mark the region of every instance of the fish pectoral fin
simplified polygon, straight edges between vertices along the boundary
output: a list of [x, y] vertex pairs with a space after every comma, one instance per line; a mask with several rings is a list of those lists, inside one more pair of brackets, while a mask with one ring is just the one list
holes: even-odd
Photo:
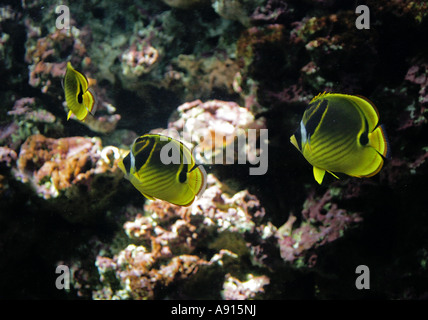
[[143, 196], [150, 200], [155, 200], [155, 198], [146, 194], [147, 193], [140, 192], [144, 195]]
[[313, 172], [315, 180], [320, 184], [322, 183], [324, 176], [326, 171], [317, 167], [314, 166], [313, 168]]
[[340, 179], [339, 177], [330, 171], [328, 171], [329, 173], [335, 177], [335, 178]]

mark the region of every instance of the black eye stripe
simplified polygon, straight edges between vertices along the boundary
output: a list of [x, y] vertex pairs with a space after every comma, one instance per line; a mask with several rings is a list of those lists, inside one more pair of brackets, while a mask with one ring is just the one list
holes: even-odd
[[302, 141], [301, 132], [301, 128], [299, 125], [299, 127], [295, 132], [294, 134], [297, 142], [298, 147], [299, 145], [300, 150], [302, 150], [302, 146], [301, 141], [302, 143], [301, 139]]
[[179, 174], [179, 182], [181, 183], [185, 183], [187, 180], [188, 165], [183, 165], [181, 170]]
[[80, 88], [77, 98], [78, 102], [80, 105], [83, 101], [83, 90], [81, 84], [79, 84], [79, 90]]
[[307, 136], [312, 136], [315, 130], [319, 124], [328, 104], [328, 101], [324, 99], [320, 103], [315, 112], [310, 117], [305, 125]]
[[360, 144], [364, 146], [368, 144], [369, 140], [368, 139], [368, 128], [369, 130], [367, 121], [365, 118], [365, 130], [360, 136], [359, 140]]
[[126, 171], [128, 175], [130, 172], [130, 168], [131, 164], [130, 159], [130, 154], [132, 153], [128, 153], [128, 155], [123, 159], [123, 163]]
[[135, 171], [139, 171], [143, 165], [147, 162], [154, 145], [155, 141], [154, 139], [140, 138], [138, 138], [135, 143], [135, 151], [134, 155], [135, 159]]

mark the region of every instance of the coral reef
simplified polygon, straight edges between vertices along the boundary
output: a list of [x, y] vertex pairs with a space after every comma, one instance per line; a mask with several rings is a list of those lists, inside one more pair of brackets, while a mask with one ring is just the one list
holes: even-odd
[[172, 7], [174, 7], [182, 9], [188, 9], [193, 8], [204, 5], [208, 5], [210, 2], [210, 0], [161, 0]]
[[346, 210], [338, 208], [337, 204], [331, 202], [332, 196], [330, 191], [328, 191], [318, 200], [313, 199], [313, 194], [309, 196], [304, 205], [305, 208], [302, 212], [302, 220], [298, 228], [292, 228], [296, 220], [296, 216], [290, 215], [286, 223], [278, 229], [276, 235], [280, 249], [281, 257], [286, 261], [294, 262], [297, 265], [306, 265], [301, 261], [294, 260], [304, 257], [309, 258], [308, 263], [309, 266], [314, 266], [316, 261], [316, 254], [306, 252], [309, 250], [314, 250], [318, 247], [335, 240], [344, 235], [345, 230], [351, 225], [361, 222], [362, 218], [357, 213], [351, 214], [347, 213]]
[[239, 68], [235, 61], [229, 58], [224, 59], [216, 56], [197, 58], [193, 55], [179, 55], [173, 62], [180, 69], [184, 70], [185, 72], [170, 71], [167, 78], [163, 81], [167, 81], [171, 76], [175, 76], [175, 82], [179, 82], [180, 85], [185, 88], [186, 92], [185, 99], [189, 98], [190, 99], [207, 97], [215, 90], [221, 90], [230, 94], [234, 94], [233, 85], [233, 79]]
[[[199, 100], [185, 103], [177, 108], [176, 120], [171, 119], [166, 130], [154, 130], [154, 132], [162, 132], [168, 135], [171, 135], [190, 143], [197, 161], [210, 164], [213, 163], [230, 164], [238, 161], [239, 153], [246, 155], [253, 164], [254, 159], [260, 152], [255, 143], [249, 141], [248, 136], [248, 130], [252, 129], [257, 131], [256, 139], [260, 133], [260, 129], [265, 129], [265, 124], [263, 119], [255, 119], [255, 116], [245, 108], [241, 107], [236, 102], [228, 101], [214, 100], [203, 102]], [[245, 138], [245, 145], [235, 143], [239, 136]], [[230, 148], [232, 152], [225, 151]]]
[[10, 119], [2, 125], [2, 133], [0, 136], [0, 141], [9, 147], [17, 151], [18, 151], [20, 146], [30, 135], [41, 134], [52, 136], [59, 136], [63, 134], [64, 130], [63, 126], [52, 113], [48, 111], [33, 97], [25, 97], [15, 101], [13, 108], [6, 113]]
[[[51, 0], [11, 1], [0, 5], [0, 100], [0, 246], [2, 253], [0, 272], [11, 276], [0, 278], [4, 298], [123, 299], [419, 299], [427, 297], [428, 231], [426, 184], [428, 149], [425, 137], [428, 133], [428, 64], [424, 42], [428, 33], [427, 2], [408, 0], [363, 2], [370, 10], [369, 30], [356, 27], [358, 3], [329, 0], [177, 0], [121, 2], [106, 0], [79, 2], [61, 1], [69, 10], [68, 27], [57, 27], [57, 3]], [[370, 99], [377, 108], [392, 151], [380, 173], [370, 178], [326, 177], [322, 185], [314, 185], [311, 168], [289, 142], [309, 101], [323, 90], [362, 95]], [[190, 208], [180, 208], [161, 201], [148, 201], [124, 179], [116, 163], [136, 137], [149, 132], [165, 133], [185, 141], [208, 173], [208, 187]], [[98, 111], [84, 122], [66, 121], [67, 108], [61, 83], [67, 61], [87, 76], [98, 100]], [[70, 291], [55, 288], [54, 265], [67, 265], [72, 272]], [[371, 290], [355, 289], [355, 267], [364, 264], [372, 271]], [[268, 170], [262, 176], [248, 174], [248, 167], [263, 154], [265, 144], [269, 146]], [[247, 161], [239, 162], [239, 156], [245, 153]], [[249, 141], [255, 131], [256, 144]]]
[[[57, 139], [47, 138], [42, 135], [32, 135], [22, 144], [17, 161], [17, 169], [14, 177], [25, 183], [29, 183], [38, 195], [45, 199], [57, 198], [57, 205], [62, 206], [64, 201], [79, 203], [77, 211], [71, 210], [67, 214], [71, 220], [77, 220], [90, 213], [91, 208], [82, 209], [85, 205], [81, 200], [88, 198], [87, 194], [99, 199], [95, 200], [102, 202], [102, 198], [108, 198], [114, 192], [114, 188], [118, 186], [118, 182], [122, 175], [117, 166], [117, 162], [121, 155], [121, 151], [114, 147], [108, 147], [102, 148], [100, 138], [69, 137]], [[109, 181], [109, 185], [103, 190], [101, 181]]]
[[123, 53], [121, 57], [122, 63], [123, 75], [130, 80], [134, 80], [143, 74], [150, 72], [158, 61], [159, 57], [158, 51], [153, 47], [148, 45], [144, 46], [133, 44], [128, 50]]
[[[123, 226], [127, 236], [134, 242], [110, 258], [98, 255], [96, 264], [99, 271], [102, 288], [94, 292], [94, 298], [101, 299], [119, 298], [124, 299], [151, 299], [165, 297], [184, 298], [169, 289], [184, 280], [188, 282], [185, 286], [192, 286], [192, 281], [218, 282], [215, 277], [225, 277], [224, 290], [224, 297], [228, 299], [254, 298], [256, 294], [263, 292], [263, 286], [270, 282], [267, 276], [254, 277], [250, 274], [247, 282], [241, 283], [229, 274], [225, 276], [231, 265], [235, 264], [249, 252], [244, 238], [257, 237], [259, 224], [265, 213], [258, 200], [245, 190], [229, 196], [222, 191], [223, 186], [214, 176], [208, 175], [208, 188], [202, 198], [196, 200], [195, 205], [189, 208], [178, 207], [159, 200], [151, 201], [144, 208], [144, 214], [138, 213], [133, 221], [127, 221]], [[198, 249], [207, 242], [214, 253], [208, 257], [198, 254]], [[220, 298], [221, 285], [217, 291], [197, 294], [207, 294], [212, 298]], [[114, 281], [120, 281], [119, 289], [113, 290]], [[180, 293], [190, 295], [190, 291]]]
[[250, 274], [247, 281], [242, 282], [238, 279], [233, 277], [229, 275], [226, 276], [226, 280], [224, 284], [224, 288], [222, 292], [223, 298], [227, 300], [243, 300], [254, 299], [257, 293], [263, 293], [264, 291], [263, 287], [269, 284], [269, 279], [265, 276], [261, 276], [255, 277]]

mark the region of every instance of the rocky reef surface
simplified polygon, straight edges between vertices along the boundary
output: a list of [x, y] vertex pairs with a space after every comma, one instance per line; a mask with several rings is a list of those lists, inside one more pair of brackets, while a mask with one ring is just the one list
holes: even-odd
[[[83, 2], [63, 1], [71, 16], [64, 20], [54, 0], [6, 1], [0, 5], [0, 110], [0, 273], [11, 275], [0, 278], [1, 298], [120, 299], [422, 299], [428, 296], [428, 202], [425, 196], [428, 158], [428, 50], [423, 44], [428, 33], [428, 4], [424, 1], [363, 1], [370, 14], [367, 28], [357, 28], [356, 2], [309, 0], [196, 0], [130, 1], [92, 0]], [[369, 98], [377, 107], [393, 153], [378, 175], [364, 180], [340, 175], [339, 181], [330, 176], [319, 186], [312, 177], [312, 168], [289, 141], [309, 101], [321, 91], [357, 94]], [[148, 132], [174, 134], [196, 149], [197, 162], [204, 164], [209, 176], [206, 192], [187, 209], [156, 200], [147, 200], [125, 180], [117, 164], [136, 137]], [[83, 123], [72, 117], [68, 122], [62, 84], [67, 60], [89, 78], [98, 102], [98, 111]], [[356, 288], [357, 267], [363, 265], [370, 269], [370, 290]], [[250, 170], [263, 155], [265, 143], [269, 148], [267, 173], [253, 176]], [[66, 290], [56, 287], [58, 265], [70, 269], [70, 288]], [[240, 136], [245, 143], [223, 157]], [[257, 145], [250, 143], [250, 132], [256, 132]], [[237, 160], [241, 151], [246, 153], [245, 164]]]

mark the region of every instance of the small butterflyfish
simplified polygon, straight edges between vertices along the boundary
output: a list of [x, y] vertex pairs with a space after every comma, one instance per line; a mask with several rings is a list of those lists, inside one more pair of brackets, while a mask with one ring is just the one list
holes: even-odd
[[379, 113], [374, 104], [365, 97], [352, 95], [324, 92], [313, 98], [304, 113], [299, 127], [290, 139], [291, 143], [302, 153], [304, 157], [313, 167], [313, 173], [316, 181], [321, 185], [326, 171], [338, 178], [335, 173], [343, 173], [353, 177], [372, 177], [380, 171], [384, 163], [384, 159], [389, 157], [390, 150], [386, 134], [383, 126], [379, 124]]
[[146, 134], [137, 138], [131, 146], [130, 151], [124, 158], [119, 161], [119, 165], [125, 176], [142, 195], [149, 199], [160, 199], [179, 206], [190, 206], [196, 198], [201, 196], [205, 189], [206, 185], [206, 171], [202, 165], [197, 165], [193, 156], [189, 148], [180, 141], [167, 136], [156, 134]]
[[63, 82], [63, 86], [65, 95], [65, 99], [69, 108], [69, 112], [67, 116], [68, 121], [72, 114], [74, 114], [78, 120], [83, 121], [87, 118], [88, 113], [95, 114], [96, 108], [96, 100], [95, 96], [89, 86], [88, 80], [86, 76], [73, 68], [70, 62], [67, 62], [67, 66], [65, 76]]

